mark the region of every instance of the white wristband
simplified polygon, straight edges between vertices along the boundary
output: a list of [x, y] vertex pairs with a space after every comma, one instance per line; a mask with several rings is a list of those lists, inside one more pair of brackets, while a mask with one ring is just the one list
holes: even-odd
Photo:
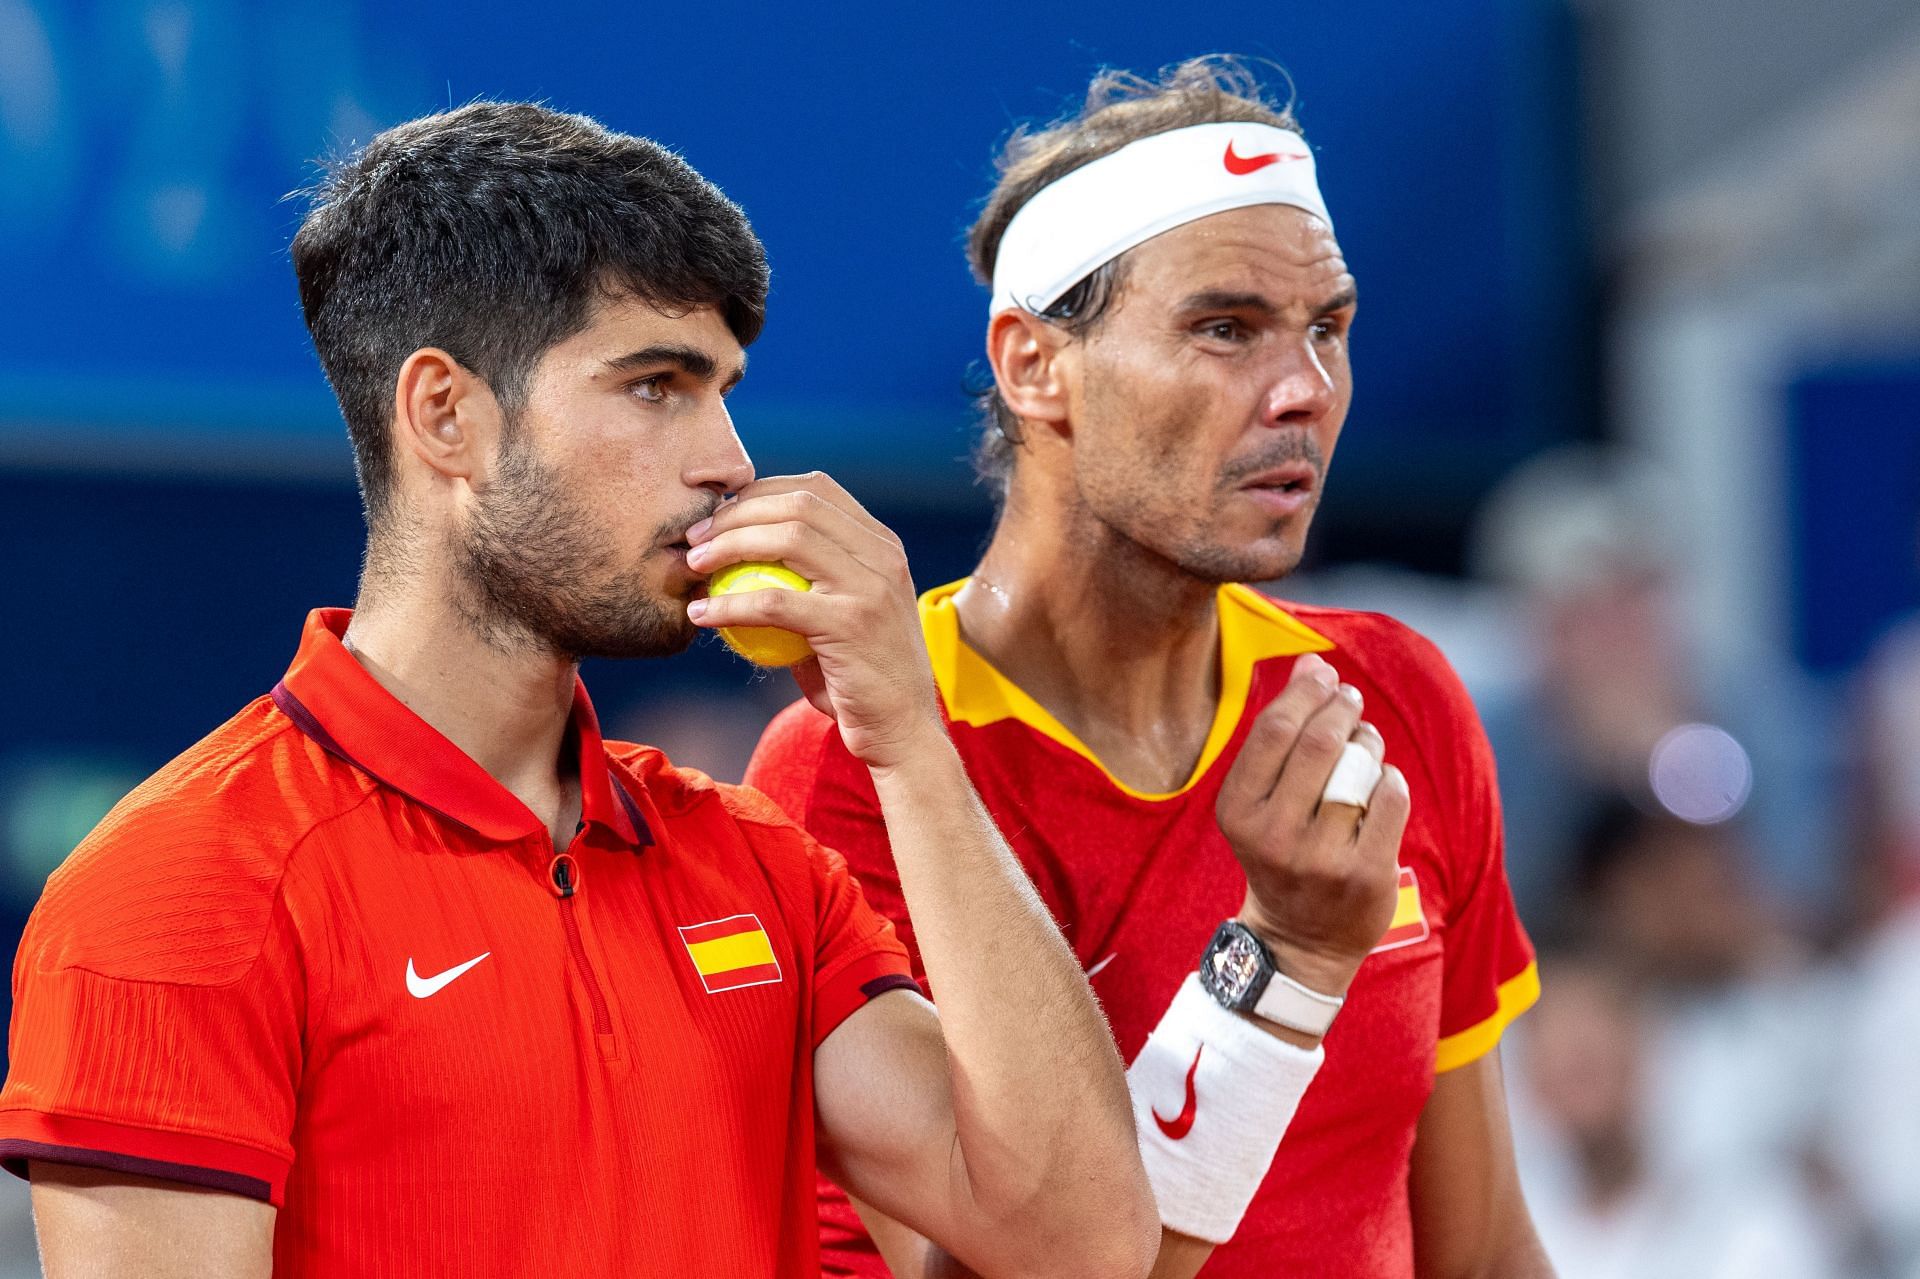
[[1215, 1244], [1230, 1240], [1264, 1178], [1284, 1133], [1325, 1056], [1320, 1046], [1307, 1051], [1271, 1035], [1209, 997], [1195, 973], [1187, 978], [1127, 1073], [1143, 1159], [1165, 1227]]

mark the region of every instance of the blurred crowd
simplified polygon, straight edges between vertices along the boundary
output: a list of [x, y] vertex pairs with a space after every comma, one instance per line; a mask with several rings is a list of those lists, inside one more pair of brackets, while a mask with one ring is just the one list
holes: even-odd
[[1314, 585], [1321, 598], [1396, 611], [1380, 594], [1404, 598], [1409, 621], [1427, 620], [1474, 688], [1501, 765], [1511, 878], [1541, 955], [1544, 998], [1507, 1038], [1504, 1055], [1523, 1182], [1542, 1236], [1564, 1279], [1920, 1279], [1920, 983], [1920, 706], [1920, 616], [1888, 633], [1864, 671], [1838, 687], [1817, 687], [1798, 668], [1715, 670], [1689, 638], [1684, 503], [1639, 465], [1596, 449], [1549, 454], [1517, 472], [1486, 506], [1476, 542], [1480, 590], [1442, 595], [1351, 577]]

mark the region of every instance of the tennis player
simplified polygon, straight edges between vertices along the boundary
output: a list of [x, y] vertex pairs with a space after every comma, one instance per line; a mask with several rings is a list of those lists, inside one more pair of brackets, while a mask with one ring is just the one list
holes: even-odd
[[[899, 541], [821, 475], [756, 481], [724, 403], [764, 318], [767, 263], [740, 209], [663, 147], [533, 105], [480, 104], [392, 128], [332, 171], [292, 245], [305, 316], [355, 446], [370, 535], [357, 609], [314, 611], [283, 680], [123, 801], [50, 880], [17, 953], [10, 1075], [0, 1096], [0, 1160], [28, 1176], [49, 1279], [425, 1276], [817, 1276], [816, 1158], [854, 1192], [986, 1274], [1122, 1277], [1147, 1271], [1157, 1229], [1120, 1060], [1081, 970], [971, 788], [941, 721]], [[917, 993], [895, 931], [869, 908], [845, 864], [757, 796], [676, 767], [649, 747], [604, 741], [575, 667], [582, 656], [665, 657], [690, 643], [704, 572], [688, 566], [690, 540], [712, 561], [724, 539], [755, 553], [775, 549], [819, 589], [723, 601], [805, 632], [818, 654], [802, 681], [874, 788], [941, 1016]]]
[[[948, 723], [970, 775], [1093, 979], [1129, 1069], [1142, 1145], [1165, 1228], [1157, 1275], [1304, 1275], [1388, 1279], [1549, 1275], [1516, 1180], [1496, 1043], [1539, 988], [1505, 878], [1493, 758], [1466, 693], [1434, 646], [1386, 616], [1281, 603], [1252, 588], [1296, 567], [1350, 407], [1356, 291], [1300, 127], [1234, 61], [1201, 59], [1153, 80], [1103, 73], [1076, 115], [1011, 139], [969, 243], [973, 267], [991, 291], [986, 348], [993, 372], [982, 461], [1001, 498], [997, 528], [974, 574], [924, 595], [919, 612]], [[871, 898], [917, 944], [903, 889], [908, 872], [867, 772], [830, 718], [796, 705], [770, 726], [748, 778], [849, 859]], [[952, 1272], [939, 1250], [865, 1205], [871, 1238], [831, 1186], [822, 1195], [828, 1271], [909, 1277]], [[944, 1006], [943, 977], [929, 962], [923, 972]], [[1460, 229], [1430, 228], [1438, 252]]]

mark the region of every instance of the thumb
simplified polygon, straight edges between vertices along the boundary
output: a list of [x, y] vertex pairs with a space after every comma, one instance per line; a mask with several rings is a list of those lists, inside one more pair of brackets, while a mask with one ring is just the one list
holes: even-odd
[[834, 705], [817, 657], [809, 657], [789, 669], [799, 689], [808, 702], [824, 714], [834, 718]]

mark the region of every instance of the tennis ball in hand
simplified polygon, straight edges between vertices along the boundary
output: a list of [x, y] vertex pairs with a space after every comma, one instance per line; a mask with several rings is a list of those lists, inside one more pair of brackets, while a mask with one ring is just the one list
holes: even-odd
[[[768, 667], [789, 667], [804, 660], [814, 652], [805, 638], [795, 632], [775, 627], [721, 627], [719, 633], [725, 643], [741, 656], [758, 665]], [[764, 589], [810, 590], [812, 582], [782, 563], [749, 561], [733, 564], [714, 573], [708, 581], [708, 595], [712, 598]]]

